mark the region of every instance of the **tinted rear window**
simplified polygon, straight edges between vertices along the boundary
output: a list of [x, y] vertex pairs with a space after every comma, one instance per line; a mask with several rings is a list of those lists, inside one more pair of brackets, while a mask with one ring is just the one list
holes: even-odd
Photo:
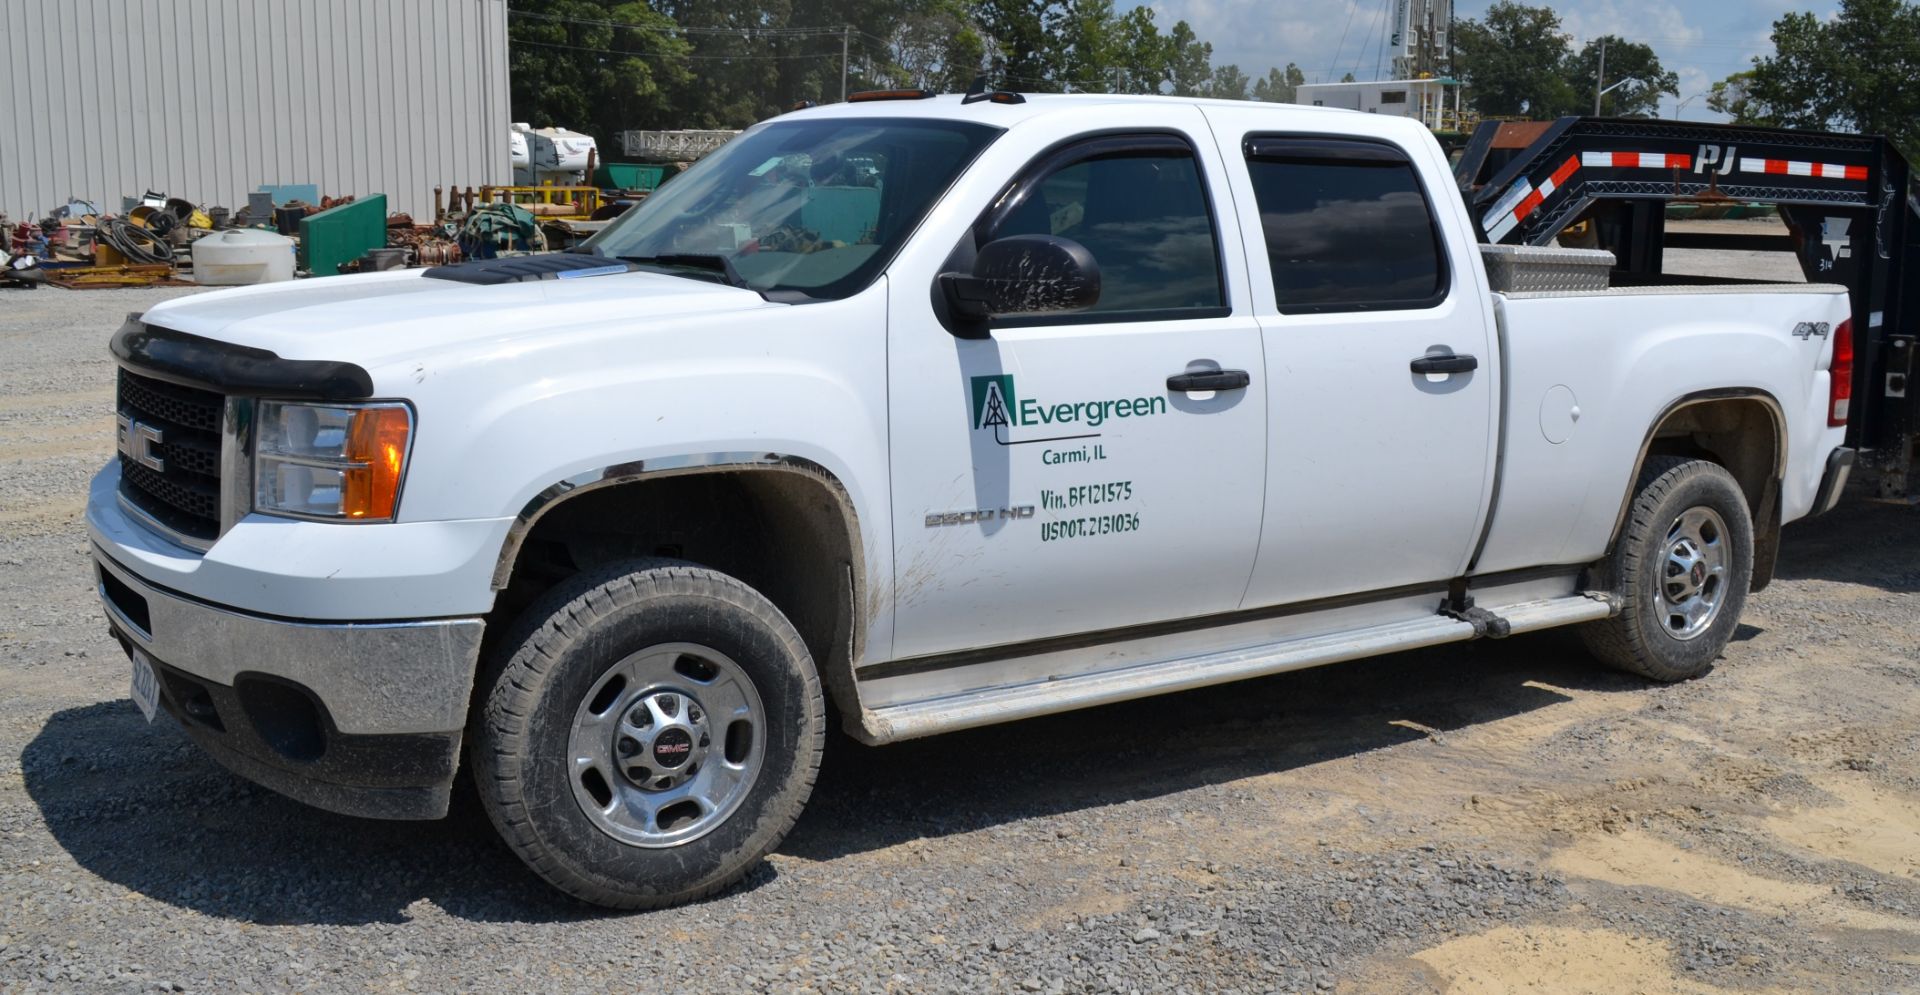
[[1321, 312], [1432, 307], [1445, 297], [1447, 276], [1438, 234], [1423, 190], [1410, 163], [1389, 161], [1285, 160], [1251, 159], [1248, 164], [1262, 222], [1278, 307], [1281, 312]]

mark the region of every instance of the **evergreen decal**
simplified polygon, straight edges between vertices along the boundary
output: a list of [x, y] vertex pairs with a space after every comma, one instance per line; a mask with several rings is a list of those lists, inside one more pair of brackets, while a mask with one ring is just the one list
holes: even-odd
[[1009, 440], [1004, 430], [1011, 428], [1074, 424], [1094, 428], [1110, 420], [1167, 414], [1167, 402], [1164, 396], [1147, 396], [1058, 403], [1043, 403], [1032, 398], [1020, 398], [1011, 373], [970, 377], [972, 429], [990, 431], [1001, 446], [1099, 437], [1098, 432], [1040, 438]]

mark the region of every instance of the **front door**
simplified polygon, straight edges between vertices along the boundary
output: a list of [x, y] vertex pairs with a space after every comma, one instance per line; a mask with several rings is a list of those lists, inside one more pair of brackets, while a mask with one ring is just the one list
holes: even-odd
[[[927, 284], [893, 284], [889, 359], [895, 530], [895, 658], [919, 657], [1222, 612], [1238, 607], [1251, 570], [1261, 522], [1267, 391], [1260, 330], [1247, 308], [1243, 257], [1237, 233], [1217, 216], [1206, 185], [1223, 167], [1196, 111], [1191, 131], [1101, 136], [1064, 148], [1036, 149], [1025, 173], [967, 235], [978, 245], [1013, 234], [1054, 235], [1084, 244], [1099, 265], [1103, 290], [1092, 310], [995, 319], [988, 339], [960, 339], [944, 328]], [[1181, 376], [1244, 370], [1244, 386], [1203, 392]]]

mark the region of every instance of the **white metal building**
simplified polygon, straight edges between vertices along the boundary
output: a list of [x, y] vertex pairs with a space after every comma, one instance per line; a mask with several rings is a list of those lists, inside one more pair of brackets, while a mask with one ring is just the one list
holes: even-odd
[[430, 217], [434, 185], [505, 183], [510, 180], [507, 0], [0, 0], [0, 209], [18, 220], [38, 218], [75, 196], [118, 212], [123, 197], [151, 190], [210, 206], [245, 207], [247, 193], [262, 184], [315, 183], [323, 195], [387, 194], [389, 209]]
[[1448, 78], [1305, 84], [1297, 88], [1294, 102], [1298, 104], [1343, 108], [1358, 111], [1416, 118], [1433, 130], [1456, 130], [1460, 111], [1460, 83]]

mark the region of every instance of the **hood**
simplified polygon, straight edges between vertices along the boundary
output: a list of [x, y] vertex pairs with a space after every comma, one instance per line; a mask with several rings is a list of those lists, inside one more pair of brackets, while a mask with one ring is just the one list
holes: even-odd
[[239, 288], [179, 298], [155, 306], [142, 317], [152, 324], [220, 341], [268, 350], [285, 359], [338, 360], [373, 367], [460, 346], [493, 346], [510, 339], [629, 321], [651, 323], [667, 318], [790, 306], [770, 303], [751, 291], [690, 278], [645, 272], [484, 286], [421, 277], [422, 269], [324, 278]]

